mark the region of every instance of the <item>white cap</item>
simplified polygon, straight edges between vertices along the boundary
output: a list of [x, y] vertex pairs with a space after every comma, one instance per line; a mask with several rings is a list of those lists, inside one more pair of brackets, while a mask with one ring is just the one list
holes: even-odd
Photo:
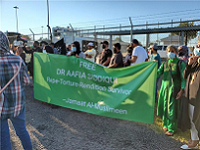
[[149, 49], [153, 48], [154, 50], [158, 50], [158, 48], [156, 44], [152, 44], [154, 45], [149, 45], [151, 46], [147, 49], [151, 50]]
[[95, 45], [91, 42], [87, 44], [89, 45], [87, 46], [93, 46]]
[[14, 47], [15, 46], [23, 47], [23, 42], [21, 41], [16, 41], [16, 39], [13, 43]]

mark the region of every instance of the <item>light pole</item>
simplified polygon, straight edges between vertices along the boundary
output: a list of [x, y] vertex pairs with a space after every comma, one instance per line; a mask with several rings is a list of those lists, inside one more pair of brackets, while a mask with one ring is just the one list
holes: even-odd
[[19, 9], [19, 7], [15, 6], [16, 7], [12, 7], [16, 9], [16, 24], [17, 34], [18, 32], [18, 20], [17, 9]]
[[49, 4], [48, 0], [47, 1], [47, 22], [48, 26], [47, 24], [48, 28], [48, 40], [49, 38]]
[[42, 40], [43, 38], [43, 26], [41, 26], [42, 28]]

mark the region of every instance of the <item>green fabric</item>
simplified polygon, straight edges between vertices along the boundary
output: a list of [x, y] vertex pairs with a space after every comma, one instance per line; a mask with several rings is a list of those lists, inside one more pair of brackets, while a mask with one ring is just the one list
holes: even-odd
[[165, 127], [169, 130], [168, 131], [173, 133], [176, 132], [177, 128], [177, 121], [173, 121], [168, 119], [167, 117], [163, 116], [162, 121], [163, 119], [163, 127]]
[[110, 117], [140, 122], [153, 123], [154, 117], [155, 86], [156, 85], [157, 63], [153, 62], [147, 62], [128, 67], [113, 69], [104, 67], [82, 58], [70, 57], [60, 55], [39, 53], [34, 53], [34, 98], [42, 101], [69, 108], [94, 114]]
[[[186, 66], [185, 63], [182, 62], [180, 66], [180, 73], [178, 73], [178, 67], [177, 67], [179, 59], [177, 58], [173, 59], [169, 59], [167, 64], [165, 67], [165, 63], [162, 63], [162, 64], [158, 70], [157, 75], [159, 78], [162, 74], [163, 76], [162, 83], [161, 87], [160, 92], [157, 109], [157, 115], [162, 116], [163, 118], [163, 116], [171, 121], [176, 122], [178, 117], [179, 107], [180, 100], [178, 100], [177, 101], [176, 96], [173, 95], [173, 89], [176, 88], [177, 88], [179, 92], [181, 88], [183, 89], [185, 88], [186, 80], [187, 79], [183, 79], [183, 72]], [[173, 84], [171, 80], [171, 77], [169, 69], [169, 65], [171, 65], [173, 82]], [[181, 75], [181, 77], [179, 76], [177, 75]]]

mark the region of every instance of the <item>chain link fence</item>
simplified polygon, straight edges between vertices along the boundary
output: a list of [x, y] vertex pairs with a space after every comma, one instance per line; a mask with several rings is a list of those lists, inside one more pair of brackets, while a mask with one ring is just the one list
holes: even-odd
[[[169, 45], [174, 45], [178, 47], [180, 45], [187, 45], [190, 49], [191, 53], [198, 42], [200, 37], [200, 31], [199, 33], [200, 27], [200, 20], [181, 21], [175, 21], [171, 20], [171, 22], [159, 23], [160, 22], [155, 23], [147, 22], [144, 24], [136, 25], [132, 26], [133, 30], [132, 38], [138, 39], [140, 43], [146, 50], [152, 44], [156, 44], [160, 47], [165, 48]], [[130, 44], [131, 40], [131, 34], [130, 36], [131, 31], [130, 26], [125, 26], [117, 25], [114, 27], [104, 27], [106, 26], [96, 28], [96, 26], [89, 28], [91, 29], [85, 28], [80, 29], [75, 27], [73, 31], [67, 28], [63, 28], [62, 32], [56, 33], [55, 35], [54, 28], [52, 29], [53, 41], [54, 43], [63, 37], [66, 44], [70, 44], [75, 40], [80, 42], [83, 52], [87, 48], [86, 41], [93, 41], [97, 43], [95, 48], [100, 52], [102, 50], [100, 42], [106, 40], [110, 43], [110, 47], [112, 50], [112, 44], [116, 43], [120, 43], [122, 47], [121, 49], [122, 53], [126, 53], [126, 47]], [[28, 46], [32, 46], [33, 41], [46, 41], [50, 44], [50, 35], [49, 34], [40, 30], [34, 30], [34, 34], [21, 34], [22, 37], [28, 40]], [[123, 33], [121, 35], [117, 35], [117, 33]], [[11, 43], [14, 41], [10, 39]], [[70, 38], [66, 38], [70, 35]], [[14, 40], [17, 37], [13, 37]], [[116, 33], [112, 35], [111, 33]]]

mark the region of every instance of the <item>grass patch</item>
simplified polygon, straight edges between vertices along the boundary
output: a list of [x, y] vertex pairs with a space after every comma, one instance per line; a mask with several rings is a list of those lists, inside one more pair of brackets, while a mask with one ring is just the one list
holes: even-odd
[[[154, 123], [152, 124], [140, 123], [138, 124], [144, 125], [151, 129], [156, 133], [161, 134], [165, 134], [165, 133], [162, 128], [163, 128], [163, 126], [162, 119], [156, 115], [157, 106], [155, 106], [154, 121]], [[179, 128], [176, 133], [172, 136], [169, 136], [172, 138], [176, 140], [184, 143], [188, 143], [190, 140], [190, 130], [184, 131], [186, 132], [182, 132]]]
[[[162, 134], [166, 134], [165, 133], [162, 128], [163, 128], [162, 118], [157, 116], [157, 104], [155, 104], [154, 119], [154, 123], [152, 124], [147, 124], [146, 126], [152, 129], [154, 132]], [[176, 133], [172, 136], [170, 137], [176, 140], [184, 143], [188, 143], [189, 142], [191, 138], [190, 137], [190, 130], [188, 130], [184, 132], [182, 132], [179, 128]]]

